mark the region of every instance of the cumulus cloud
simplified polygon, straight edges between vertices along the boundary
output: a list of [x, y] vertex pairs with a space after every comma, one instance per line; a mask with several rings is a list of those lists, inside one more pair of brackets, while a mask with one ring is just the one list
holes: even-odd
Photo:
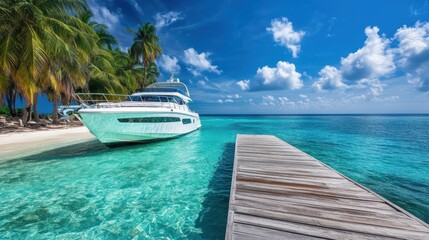
[[205, 86], [206, 85], [206, 81], [202, 80], [199, 80], [198, 83], [199, 84], [202, 86]]
[[247, 80], [242, 80], [235, 83], [243, 90], [246, 91], [278, 90], [291, 89], [293, 90], [302, 88], [304, 84], [301, 78], [302, 74], [296, 71], [295, 64], [283, 61], [279, 61], [275, 67], [265, 66], [257, 69], [256, 77], [253, 81]]
[[238, 99], [242, 98], [242, 96], [238, 94], [229, 94], [227, 95], [222, 95], [220, 96], [224, 99], [218, 99], [217, 102], [220, 103], [232, 103], [236, 101], [234, 100], [235, 98], [238, 102]]
[[261, 105], [266, 105], [264, 106], [271, 105], [275, 105], [275, 98], [273, 96], [269, 95], [265, 96], [263, 96], [262, 99]]
[[301, 79], [301, 73], [297, 72], [294, 64], [289, 62], [279, 61], [275, 67], [271, 67], [265, 66], [261, 68], [258, 68], [256, 75], [258, 81], [255, 86], [255, 90], [260, 89], [260, 90], [285, 89], [299, 89], [303, 87], [303, 82]]
[[291, 101], [286, 97], [278, 97], [278, 98], [280, 105], [286, 106], [287, 105], [294, 106], [295, 104], [295, 102]]
[[378, 27], [366, 27], [365, 32], [367, 38], [363, 47], [355, 52], [350, 54], [341, 60], [341, 70], [343, 77], [347, 80], [354, 81], [371, 78], [378, 78], [381, 76], [391, 73], [395, 70], [394, 57], [393, 51], [389, 47], [390, 41], [384, 37], [380, 36]]
[[229, 95], [223, 96], [230, 99], [235, 98], [239, 99], [240, 98], [242, 97], [238, 94], [233, 94], [235, 95]]
[[297, 104], [286, 97], [277, 97], [277, 98], [271, 95], [265, 95], [267, 96], [262, 96], [262, 100], [260, 104], [260, 105], [265, 106], [294, 106]]
[[347, 85], [342, 82], [342, 75], [340, 71], [336, 68], [332, 66], [326, 65], [319, 73], [320, 78], [315, 82], [314, 82], [312, 86], [318, 90], [328, 90], [343, 89], [347, 88]]
[[177, 21], [183, 19], [182, 13], [174, 11], [169, 11], [171, 12], [162, 13], [158, 13], [154, 16], [155, 22], [156, 20], [155, 26], [159, 29], [168, 26]]
[[185, 63], [189, 65], [188, 70], [195, 76], [199, 76], [203, 71], [213, 72], [217, 74], [220, 74], [221, 72], [218, 68], [218, 66], [213, 65], [209, 58], [210, 54], [211, 53], [207, 53], [203, 52], [199, 54], [195, 49], [191, 48], [190, 48], [184, 51], [184, 59]]
[[278, 43], [283, 46], [287, 47], [292, 53], [293, 57], [296, 58], [300, 50], [301, 41], [306, 32], [302, 31], [295, 31], [291, 22], [285, 17], [279, 19], [274, 19], [271, 23], [271, 27], [265, 29], [272, 33], [274, 41]]
[[88, 4], [90, 9], [93, 14], [93, 20], [100, 23], [105, 25], [109, 28], [113, 28], [114, 27], [119, 23], [119, 13], [117, 13], [110, 11], [107, 7], [103, 6], [101, 6], [94, 1], [90, 1]]
[[235, 101], [233, 99], [229, 98], [223, 100], [221, 99], [219, 99], [215, 102], [220, 103], [232, 103]]
[[345, 89], [352, 86], [364, 88], [369, 86], [371, 90], [375, 89], [379, 92], [382, 90], [379, 82], [379, 78], [384, 77], [392, 73], [396, 70], [394, 59], [394, 52], [389, 46], [390, 40], [378, 34], [379, 30], [378, 27], [368, 27], [364, 30], [367, 37], [363, 47], [354, 52], [349, 54], [346, 58], [341, 58], [341, 64], [339, 68], [327, 65], [319, 73], [319, 77], [315, 83], [311, 86], [319, 90], [326, 90]]
[[305, 99], [309, 97], [308, 96], [304, 94], [299, 94], [300, 97]]
[[418, 22], [412, 27], [404, 26], [398, 29], [395, 35], [395, 39], [399, 41], [398, 47], [396, 50], [399, 58], [398, 63], [405, 71], [410, 82], [416, 85], [419, 90], [424, 92], [429, 91], [429, 22], [424, 23]]
[[157, 61], [159, 67], [165, 71], [168, 72], [172, 73], [173, 72], [177, 73], [179, 72], [181, 68], [178, 64], [178, 60], [179, 61], [176, 57], [172, 57], [167, 55], [162, 54], [160, 58]]
[[244, 91], [249, 90], [249, 86], [250, 80], [241, 80], [235, 83]]

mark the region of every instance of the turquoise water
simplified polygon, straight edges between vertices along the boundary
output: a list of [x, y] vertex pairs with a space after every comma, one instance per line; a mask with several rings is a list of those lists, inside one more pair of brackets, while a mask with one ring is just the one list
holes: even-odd
[[373, 190], [429, 223], [429, 116], [226, 116], [207, 116], [202, 118], [203, 128], [180, 138], [162, 142], [109, 149], [95, 141], [54, 150], [0, 164], [0, 239], [110, 239], [149, 239], [223, 239], [227, 214], [235, 137], [237, 133], [273, 134], [292, 144]]

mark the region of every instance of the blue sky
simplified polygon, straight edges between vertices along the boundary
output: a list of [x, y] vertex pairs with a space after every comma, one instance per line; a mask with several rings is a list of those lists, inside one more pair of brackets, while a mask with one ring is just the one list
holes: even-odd
[[201, 113], [342, 113], [429, 113], [429, 1], [339, 1], [204, 1], [88, 0], [96, 20], [107, 25], [120, 42], [120, 48], [124, 50], [131, 46], [133, 36], [125, 30], [149, 21], [157, 26], [163, 54], [157, 61], [162, 74], [159, 81], [166, 81], [173, 69], [182, 82], [188, 85], [194, 102], [192, 108]]

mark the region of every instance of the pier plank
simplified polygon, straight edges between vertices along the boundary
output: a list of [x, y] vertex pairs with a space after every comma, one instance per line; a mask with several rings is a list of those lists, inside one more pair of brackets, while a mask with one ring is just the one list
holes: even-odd
[[226, 235], [226, 239], [429, 239], [429, 226], [409, 213], [373, 192], [344, 176], [323, 163], [285, 142], [272, 135], [238, 135], [237, 137]]

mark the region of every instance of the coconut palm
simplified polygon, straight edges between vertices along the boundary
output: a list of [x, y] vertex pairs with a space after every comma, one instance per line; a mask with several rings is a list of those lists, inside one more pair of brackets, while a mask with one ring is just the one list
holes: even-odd
[[158, 78], [160, 74], [157, 65], [155, 63], [151, 62], [146, 68], [147, 68], [147, 70], [143, 72], [146, 74], [145, 76], [146, 82], [147, 80], [148, 85], [156, 82], [157, 76]]
[[61, 66], [62, 71], [71, 73], [67, 80], [72, 81], [82, 81], [83, 77], [77, 70], [82, 63], [89, 59], [88, 53], [94, 48], [93, 40], [94, 36], [93, 30], [78, 19], [74, 15], [85, 11], [85, 0], [42, 0], [38, 1], [24, 0], [2, 0], [0, 4], [0, 68], [4, 75], [11, 78], [18, 90], [25, 97], [26, 105], [23, 119], [23, 123], [27, 121], [29, 109], [34, 100], [34, 95], [47, 86], [51, 86], [59, 94], [61, 82], [67, 79], [58, 79], [52, 70]]
[[139, 85], [138, 79], [142, 79], [143, 75], [143, 68], [141, 64], [136, 62], [132, 61], [128, 53], [123, 52], [118, 49], [115, 49], [111, 51], [114, 59], [112, 64], [115, 69], [115, 73], [121, 85], [126, 89], [126, 93], [130, 94], [135, 92]]
[[92, 21], [92, 13], [87, 11], [80, 15], [79, 14], [79, 19], [93, 29], [97, 36], [97, 48], [92, 51], [90, 60], [86, 66], [86, 70], [88, 71], [89, 82], [83, 89], [79, 89], [79, 91], [99, 92], [110, 93], [122, 93], [126, 91], [124, 87], [123, 87], [115, 74], [115, 68], [112, 63], [114, 62], [114, 57], [112, 54], [112, 47], [118, 44], [118, 43], [114, 36], [108, 32], [108, 28], [105, 25]]
[[142, 90], [145, 86], [146, 76], [147, 76], [146, 72], [150, 63], [154, 63], [157, 57], [161, 54], [162, 50], [159, 44], [159, 39], [156, 35], [156, 27], [150, 23], [146, 23], [143, 27], [139, 25], [137, 31], [134, 32], [135, 36], [134, 37], [133, 44], [131, 47], [130, 55], [132, 59], [136, 62], [142, 62], [144, 68], [144, 72], [142, 80]]

